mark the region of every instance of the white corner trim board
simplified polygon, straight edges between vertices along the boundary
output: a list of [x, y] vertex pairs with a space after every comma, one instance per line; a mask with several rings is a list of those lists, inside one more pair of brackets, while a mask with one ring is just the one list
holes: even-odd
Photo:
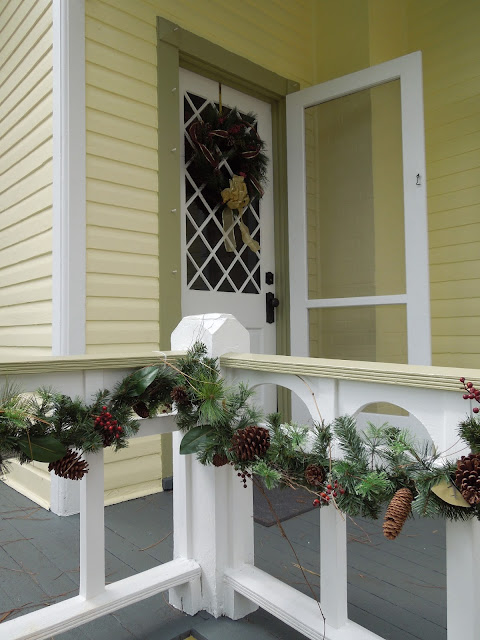
[[86, 161], [85, 86], [85, 0], [53, 0], [53, 220], [52, 275], [52, 355], [69, 355], [85, 353], [85, 288], [86, 266]]

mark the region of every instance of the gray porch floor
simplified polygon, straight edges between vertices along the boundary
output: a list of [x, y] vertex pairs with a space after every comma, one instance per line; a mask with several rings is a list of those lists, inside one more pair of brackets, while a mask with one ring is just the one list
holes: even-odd
[[[389, 542], [382, 537], [381, 524], [364, 521], [349, 524], [348, 568], [349, 617], [388, 640], [446, 640], [445, 541], [445, 523], [429, 520], [410, 520], [397, 541]], [[60, 518], [44, 510], [0, 482], [0, 622], [75, 595], [78, 589], [79, 516]], [[215, 620], [204, 612], [191, 618], [168, 606], [167, 595], [161, 594], [56, 637], [55, 640], [172, 640], [185, 637], [191, 629], [199, 640], [272, 640], [301, 640], [305, 637], [260, 610], [241, 621]], [[172, 559], [172, 493], [168, 492], [105, 508], [106, 564], [106, 581], [115, 581]], [[288, 545], [276, 527], [255, 526], [255, 546], [256, 566], [311, 595]], [[314, 590], [318, 594], [319, 554], [319, 513], [314, 510], [285, 522], [284, 527], [295, 548]]]

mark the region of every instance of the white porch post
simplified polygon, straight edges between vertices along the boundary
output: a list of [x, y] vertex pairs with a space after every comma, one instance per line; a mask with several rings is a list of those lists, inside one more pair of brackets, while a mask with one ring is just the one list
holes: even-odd
[[479, 607], [480, 591], [480, 522], [476, 520], [464, 522], [454, 522], [446, 520], [447, 560], [447, 640], [478, 640], [480, 625], [480, 611]]
[[[170, 590], [170, 602], [176, 607], [192, 615], [201, 610], [206, 610], [216, 617], [225, 614], [233, 618], [243, 617], [258, 607], [226, 587], [224, 581], [225, 570], [230, 567], [236, 568], [245, 563], [253, 563], [253, 512], [252, 489], [244, 490], [230, 464], [220, 468], [202, 466], [193, 455], [181, 456], [179, 450], [182, 433], [173, 433], [174, 513], [174, 558], [195, 559], [202, 568], [201, 585], [192, 583]], [[230, 314], [209, 314], [201, 316], [190, 316], [183, 319], [173, 333], [171, 344], [173, 350], [187, 350], [197, 340], [205, 343], [210, 356], [216, 357], [228, 352], [250, 352], [250, 339], [247, 330]]]
[[[52, 356], [85, 354], [85, 305], [86, 251], [86, 140], [85, 101], [85, 0], [53, 0], [53, 225], [52, 237]], [[58, 515], [70, 515], [79, 511], [79, 484], [62, 479], [51, 473], [51, 510]]]

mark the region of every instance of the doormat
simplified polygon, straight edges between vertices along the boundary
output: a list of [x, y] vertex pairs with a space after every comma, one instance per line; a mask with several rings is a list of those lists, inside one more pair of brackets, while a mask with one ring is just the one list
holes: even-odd
[[[280, 522], [284, 521], [307, 512], [315, 508], [312, 503], [314, 498], [313, 494], [303, 489], [292, 489], [288, 487], [282, 488], [278, 487], [270, 490], [265, 490]], [[254, 485], [253, 495], [254, 505], [254, 521], [259, 524], [268, 527], [275, 525], [277, 521], [271, 510], [267, 501], [258, 488]]]

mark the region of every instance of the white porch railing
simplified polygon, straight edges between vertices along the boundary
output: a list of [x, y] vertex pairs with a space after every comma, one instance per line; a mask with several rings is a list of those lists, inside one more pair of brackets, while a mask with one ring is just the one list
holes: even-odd
[[[321, 608], [326, 617], [325, 633], [317, 602], [254, 567], [253, 507], [251, 486], [245, 491], [230, 467], [202, 467], [193, 456], [180, 456], [177, 449], [182, 435], [174, 432], [174, 561], [106, 586], [103, 549], [97, 542], [104, 537], [103, 502], [103, 453], [89, 456], [90, 471], [81, 482], [80, 581], [79, 596], [0, 624], [0, 640], [39, 640], [67, 630], [170, 588], [170, 602], [190, 615], [202, 610], [239, 619], [260, 606], [309, 638], [317, 640], [376, 640], [380, 637], [347, 619], [347, 597], [346, 525], [343, 517], [332, 507], [319, 510], [321, 537]], [[231, 316], [213, 314], [184, 319], [172, 335], [172, 349], [186, 350], [198, 338], [205, 342], [211, 355], [220, 356], [225, 375], [231, 383], [241, 380], [251, 385], [274, 384], [290, 388], [304, 402], [313, 418], [319, 420], [318, 408], [327, 422], [342, 414], [354, 414], [372, 402], [388, 402], [406, 409], [422, 423], [440, 450], [458, 453], [456, 426], [468, 409], [459, 391], [458, 379], [462, 374], [475, 383], [480, 382], [480, 372], [441, 368], [339, 361], [249, 354], [249, 333]], [[447, 523], [447, 595], [449, 640], [477, 640], [480, 621], [479, 599], [480, 595], [480, 526], [476, 520], [465, 523]], [[26, 391], [42, 385], [50, 385], [69, 395], [79, 395], [89, 399], [92, 392], [102, 387], [109, 388], [135, 366], [145, 365], [148, 361], [83, 357], [41, 360], [5, 364], [4, 369], [10, 380], [15, 376]], [[174, 416], [144, 420], [139, 436], [176, 431]]]

